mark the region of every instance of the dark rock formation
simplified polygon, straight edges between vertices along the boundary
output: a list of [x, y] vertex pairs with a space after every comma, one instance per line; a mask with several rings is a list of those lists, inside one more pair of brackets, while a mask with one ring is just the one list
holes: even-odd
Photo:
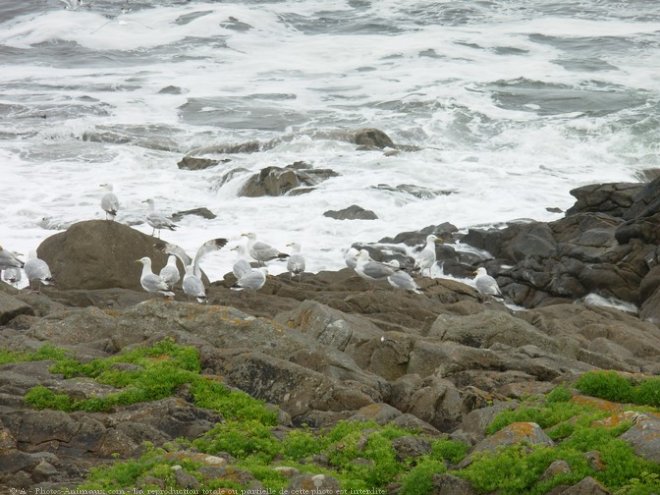
[[302, 193], [311, 191], [314, 186], [326, 179], [338, 176], [337, 173], [329, 169], [314, 169], [303, 163], [297, 162], [284, 168], [272, 166], [264, 168], [258, 174], [252, 175], [244, 185], [239, 193], [240, 196], [252, 197], [267, 196], [278, 196], [286, 194]]
[[369, 128], [363, 128], [365, 129], [360, 129], [354, 132], [352, 137], [354, 142], [358, 145], [367, 149], [377, 148], [382, 149], [388, 147], [395, 148], [396, 146], [388, 135], [379, 129]]
[[158, 272], [167, 263], [167, 256], [159, 249], [162, 244], [159, 240], [117, 222], [100, 220], [92, 220], [75, 224], [65, 231], [52, 236], [43, 241], [37, 250], [39, 257], [47, 262], [59, 289], [93, 289], [122, 288], [142, 290], [139, 282], [142, 267], [135, 261], [145, 255], [152, 259], [154, 272]]
[[184, 156], [177, 164], [178, 168], [185, 170], [202, 170], [208, 168], [213, 167], [219, 164], [220, 160], [211, 159], [205, 158], [201, 158], [189, 156]]
[[324, 216], [339, 220], [371, 220], [378, 219], [378, 216], [373, 211], [365, 209], [355, 204], [341, 210], [329, 210], [323, 213]]

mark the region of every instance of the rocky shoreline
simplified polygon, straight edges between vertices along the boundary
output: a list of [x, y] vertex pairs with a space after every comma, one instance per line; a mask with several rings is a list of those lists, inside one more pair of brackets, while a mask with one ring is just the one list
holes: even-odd
[[[422, 296], [394, 290], [385, 283], [368, 283], [349, 269], [309, 274], [292, 281], [287, 274], [269, 278], [259, 293], [232, 292], [233, 274], [207, 287], [208, 306], [187, 301], [179, 289], [173, 302], [142, 292], [135, 258], [151, 256], [156, 272], [167, 260], [158, 241], [124, 225], [103, 221], [81, 222], [43, 242], [37, 253], [48, 262], [58, 285], [35, 294], [0, 283], [0, 417], [0, 486], [24, 490], [74, 488], [88, 479], [91, 468], [151, 455], [155, 447], [170, 471], [160, 479], [151, 472], [130, 483], [161, 488], [239, 487], [257, 489], [271, 486], [246, 467], [245, 458], [195, 442], [229, 421], [222, 409], [207, 406], [195, 391], [202, 379], [196, 376], [151, 400], [103, 405], [103, 400], [122, 393], [121, 383], [100, 380], [92, 371], [68, 376], [62, 363], [99, 363], [131, 351], [170, 342], [196, 350], [199, 361], [198, 374], [271, 405], [275, 420], [268, 432], [285, 444], [293, 431], [319, 434], [347, 420], [368, 421], [416, 432], [416, 436], [390, 433], [390, 448], [409, 471], [429, 465], [430, 489], [409, 491], [406, 475], [392, 467], [392, 478], [382, 477], [382, 493], [529, 493], [512, 488], [486, 489], [469, 473], [480, 454], [505, 445], [536, 445], [562, 449], [560, 442], [534, 420], [514, 422], [493, 433], [487, 427], [502, 412], [542, 404], [558, 385], [566, 385], [566, 403], [631, 418], [626, 431], [616, 433], [651, 474], [659, 472], [660, 450], [658, 403], [645, 410], [590, 398], [573, 388], [579, 377], [597, 370], [613, 370], [639, 384], [648, 379], [660, 399], [660, 324], [660, 177], [647, 183], [594, 185], [574, 190], [578, 202], [556, 222], [514, 222], [500, 229], [473, 229], [463, 234], [450, 224], [440, 224], [365, 246], [375, 259], [397, 259], [404, 268], [411, 261], [391, 243], [421, 244], [430, 232], [444, 239], [436, 253], [445, 273], [464, 276], [482, 264], [496, 277], [507, 300], [527, 309], [515, 312], [496, 302], [483, 303], [472, 287], [453, 280], [417, 277]], [[291, 467], [294, 458], [281, 454], [263, 462], [277, 471], [287, 490], [347, 487], [335, 455], [336, 445], [329, 443], [326, 450], [296, 461], [307, 467]], [[583, 477], [575, 466], [545, 476], [555, 480], [544, 493], [537, 483], [534, 493], [573, 494], [609, 493], [606, 463], [591, 462]], [[439, 439], [466, 446], [466, 459], [428, 458]], [[364, 435], [349, 463], [365, 463], [377, 471], [380, 462], [369, 456], [370, 437], [380, 434], [378, 429]], [[638, 314], [590, 304], [590, 292], [637, 306]], [[141, 361], [115, 361], [110, 369], [135, 378], [152, 366]], [[35, 389], [60, 403], [34, 401]], [[187, 470], [188, 459], [196, 459], [205, 470]], [[622, 489], [633, 481], [614, 480], [609, 488]], [[481, 257], [464, 245], [489, 252], [493, 257]]]

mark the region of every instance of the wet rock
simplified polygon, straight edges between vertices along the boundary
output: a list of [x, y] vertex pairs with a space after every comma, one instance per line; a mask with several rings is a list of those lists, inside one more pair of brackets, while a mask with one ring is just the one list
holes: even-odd
[[378, 216], [373, 211], [365, 209], [355, 204], [341, 210], [328, 210], [323, 213], [324, 216], [339, 220], [371, 220], [378, 219]]
[[566, 216], [578, 213], [591, 212], [607, 213], [612, 216], [618, 217], [622, 217], [624, 213], [634, 203], [634, 198], [642, 189], [644, 185], [637, 183], [606, 183], [604, 184], [594, 184], [581, 187], [571, 190], [570, 194], [574, 196], [577, 200], [575, 204], [566, 211]]
[[168, 86], [162, 88], [158, 93], [161, 94], [170, 94], [177, 95], [182, 93], [182, 89], [180, 87], [172, 85], [168, 85]]
[[376, 148], [382, 149], [387, 147], [392, 148], [396, 148], [396, 146], [388, 135], [382, 131], [374, 128], [365, 128], [357, 130], [353, 133], [352, 138], [357, 145], [367, 148], [367, 149]]
[[441, 195], [447, 195], [457, 192], [452, 190], [432, 189], [422, 186], [407, 184], [400, 184], [393, 186], [386, 184], [380, 184], [371, 187], [374, 189], [405, 194], [410, 195], [419, 199], [432, 199]]
[[48, 237], [38, 248], [38, 255], [49, 264], [58, 289], [94, 289], [123, 288], [143, 291], [140, 285], [141, 266], [134, 261], [144, 256], [152, 258], [154, 272], [158, 272], [166, 263], [167, 257], [159, 248], [163, 242], [117, 222], [100, 220], [78, 222], [64, 232]]
[[642, 306], [639, 314], [640, 318], [644, 320], [654, 324], [660, 326], [660, 288], [658, 288], [653, 294], [645, 300]]
[[628, 220], [635, 219], [639, 219], [653, 217], [658, 213], [660, 213], [660, 177], [657, 177], [649, 183], [643, 186], [639, 192], [633, 197], [633, 203], [624, 214], [624, 219]]
[[298, 189], [303, 189], [310, 192], [314, 186], [323, 181], [329, 178], [340, 175], [329, 169], [313, 169], [308, 166], [302, 167], [296, 163], [283, 168], [273, 166], [264, 168], [257, 174], [250, 177], [240, 190], [239, 196], [249, 197], [272, 196], [279, 196], [291, 193]]
[[211, 159], [205, 158], [200, 158], [189, 156], [185, 156], [177, 163], [178, 169], [189, 170], [202, 170], [208, 168], [213, 167], [219, 164], [220, 160]]

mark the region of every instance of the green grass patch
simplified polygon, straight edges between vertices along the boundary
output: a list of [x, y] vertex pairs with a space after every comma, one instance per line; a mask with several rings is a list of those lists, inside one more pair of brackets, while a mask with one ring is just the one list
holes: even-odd
[[445, 473], [447, 469], [443, 462], [429, 457], [425, 457], [417, 461], [415, 466], [402, 476], [401, 481], [401, 495], [426, 495], [433, 492], [433, 475]]
[[660, 407], [660, 377], [654, 377], [643, 379], [637, 384], [613, 371], [592, 371], [583, 374], [576, 382], [576, 388], [584, 394], [616, 402], [631, 403], [656, 407]]
[[52, 360], [58, 361], [66, 359], [68, 354], [64, 349], [58, 348], [49, 344], [45, 344], [35, 351], [30, 352], [10, 351], [11, 350], [0, 349], [0, 365], [21, 362]]

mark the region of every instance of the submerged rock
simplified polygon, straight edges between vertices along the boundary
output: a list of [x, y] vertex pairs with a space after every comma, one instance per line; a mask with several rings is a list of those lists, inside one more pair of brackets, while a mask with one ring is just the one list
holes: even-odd
[[308, 192], [312, 190], [313, 186], [329, 178], [340, 175], [329, 169], [316, 169], [296, 163], [282, 168], [273, 166], [264, 168], [257, 174], [250, 177], [240, 190], [239, 196], [251, 197], [268, 196], [280, 196], [289, 193], [293, 193], [297, 190], [304, 192]]
[[328, 210], [323, 213], [324, 216], [339, 220], [371, 220], [378, 219], [378, 216], [373, 211], [365, 209], [355, 204], [341, 210]]

